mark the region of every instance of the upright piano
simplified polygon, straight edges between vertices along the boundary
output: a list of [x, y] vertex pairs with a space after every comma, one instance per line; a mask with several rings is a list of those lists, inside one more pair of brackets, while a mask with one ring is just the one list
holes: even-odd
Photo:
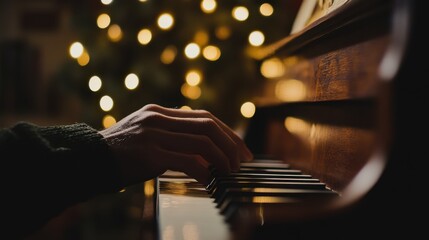
[[271, 45], [251, 50], [266, 75], [259, 92], [252, 99], [256, 106], [255, 115], [249, 119], [243, 138], [255, 155], [253, 162], [243, 163], [239, 171], [228, 176], [219, 176], [213, 170], [213, 181], [207, 186], [203, 186], [182, 173], [169, 171], [157, 178], [129, 188], [117, 195], [101, 197], [68, 211], [30, 239], [128, 239], [173, 240], [177, 239], [202, 240], [313, 239], [419, 239], [427, 235], [427, 185], [425, 164], [428, 159], [427, 142], [429, 120], [425, 113], [428, 101], [428, 82], [424, 71], [425, 47], [429, 42], [422, 32], [427, 29], [423, 1], [403, 0], [317, 0], [325, 12], [296, 29], [288, 36]]
[[157, 227], [156, 238], [164, 239], [369, 239], [396, 237], [410, 238], [423, 235], [426, 209], [424, 178], [421, 165], [427, 158], [425, 147], [416, 135], [426, 133], [422, 112], [427, 99], [423, 85], [427, 85], [418, 60], [423, 50], [421, 28], [423, 8], [416, 1], [364, 0], [329, 1], [315, 1], [325, 7], [325, 13], [274, 44], [253, 50], [252, 54], [261, 61], [261, 70], [267, 74], [259, 93], [252, 100], [256, 105], [256, 113], [249, 121], [243, 138], [256, 156], [253, 162], [243, 163], [239, 172], [226, 177], [213, 175], [213, 182], [207, 186], [202, 186], [181, 173], [169, 172], [158, 178], [154, 185], [156, 191], [152, 216]]

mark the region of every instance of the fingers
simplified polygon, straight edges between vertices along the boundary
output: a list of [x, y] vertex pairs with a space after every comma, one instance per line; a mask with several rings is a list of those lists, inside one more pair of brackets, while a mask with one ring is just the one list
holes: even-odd
[[209, 165], [201, 156], [192, 154], [188, 154], [162, 149], [159, 152], [160, 156], [159, 157], [164, 160], [171, 170], [175, 171], [179, 171], [183, 172], [189, 176], [195, 178], [199, 182], [206, 185], [210, 182], [211, 175], [209, 169]]
[[[163, 130], [155, 129], [145, 129], [148, 135], [152, 136], [152, 141], [162, 148], [171, 152], [181, 153], [191, 155], [196, 155], [200, 156], [201, 161], [204, 161], [207, 166], [211, 163], [212, 165], [216, 166], [219, 171], [225, 173], [229, 173], [231, 169], [228, 158], [220, 148], [208, 137], [204, 135], [199, 135], [184, 133], [171, 132]], [[148, 133], [148, 131], [152, 131], [152, 133]]]
[[[221, 121], [209, 112], [204, 110], [186, 110], [167, 108], [160, 106], [151, 104], [144, 107], [149, 110], [158, 112], [167, 116], [179, 118], [193, 118], [210, 120], [214, 121], [219, 129], [217, 129], [225, 134], [237, 145], [236, 147], [239, 151], [239, 156], [240, 160], [246, 161], [253, 159], [253, 155], [247, 147], [239, 136], [230, 128], [223, 122]], [[206, 121], [207, 124], [211, 121]]]
[[[227, 159], [213, 162], [216, 167], [220, 167], [220, 169], [227, 173], [232, 169], [233, 171], [237, 170], [239, 166], [239, 162], [237, 145], [224, 131], [223, 132], [213, 120], [205, 118], [179, 118], [166, 116], [160, 113], [156, 113], [144, 119], [142, 123], [146, 128], [149, 127], [155, 129], [160, 129], [175, 133], [179, 133], [198, 136], [203, 142], [198, 145], [189, 145], [185, 147], [197, 149], [202, 144], [213, 144], [224, 153]], [[223, 167], [223, 163], [227, 165], [227, 167]], [[224, 162], [219, 165], [220, 161]], [[207, 139], [211, 140], [210, 143]], [[180, 148], [179, 151], [183, 151]]]
[[157, 175], [168, 169], [172, 170], [181, 171], [205, 184], [210, 178], [209, 166], [214, 166], [220, 174], [238, 170], [242, 160], [251, 160], [253, 156], [239, 136], [225, 124], [210, 113], [203, 110], [196, 110], [192, 111], [166, 108], [153, 104], [149, 104], [127, 116], [112, 126], [100, 132], [123, 164], [123, 175], [132, 182], [142, 179], [146, 179]]

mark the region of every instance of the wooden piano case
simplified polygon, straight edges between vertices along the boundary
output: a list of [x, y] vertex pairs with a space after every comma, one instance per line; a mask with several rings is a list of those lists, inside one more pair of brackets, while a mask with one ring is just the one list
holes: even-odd
[[420, 115], [427, 99], [423, 90], [424, 80], [418, 57], [423, 49], [420, 23], [423, 10], [416, 1], [373, 1], [351, 0], [332, 12], [276, 43], [254, 52], [261, 60], [261, 68], [275, 62], [273, 73], [265, 81], [254, 101], [257, 107], [256, 113], [249, 123], [246, 141], [255, 154], [283, 160], [292, 166], [325, 182], [330, 188], [339, 193], [339, 197], [327, 202], [311, 201], [290, 205], [286, 204], [241, 210], [241, 215], [247, 216], [237, 221], [239, 226], [235, 236], [240, 239], [274, 239], [278, 237], [297, 239], [323, 238], [330, 239], [353, 239], [418, 236], [423, 229], [417, 217], [426, 204], [421, 193], [424, 174], [419, 166], [426, 154], [415, 134], [427, 132], [420, 121], [427, 118]]

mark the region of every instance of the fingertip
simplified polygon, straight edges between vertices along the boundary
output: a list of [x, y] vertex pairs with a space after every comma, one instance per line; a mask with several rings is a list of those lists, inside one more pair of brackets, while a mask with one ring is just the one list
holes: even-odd
[[249, 151], [243, 151], [240, 158], [240, 162], [249, 162], [253, 160], [254, 159], [254, 155]]
[[246, 147], [244, 149], [244, 154], [246, 161], [250, 161], [253, 160], [254, 156], [252, 152]]

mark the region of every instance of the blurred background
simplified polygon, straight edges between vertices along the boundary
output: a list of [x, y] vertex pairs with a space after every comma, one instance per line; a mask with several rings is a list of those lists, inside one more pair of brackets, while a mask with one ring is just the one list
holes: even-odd
[[[85, 122], [99, 129], [107, 127], [146, 104], [155, 103], [168, 107], [208, 110], [232, 127], [239, 130], [254, 113], [255, 99], [263, 90], [262, 84], [284, 71], [281, 59], [268, 59], [261, 62], [257, 56], [257, 50], [289, 36], [301, 0], [254, 0], [250, 1], [240, 0], [80, 0], [0, 0], [0, 127], [6, 127], [23, 120], [43, 125], [68, 124], [78, 122]], [[142, 200], [149, 190], [138, 185], [114, 196], [101, 196], [88, 203], [70, 208], [31, 239], [121, 239], [134, 238], [142, 226], [140, 217], [141, 209], [148, 204]]]
[[213, 0], [63, 0], [0, 0], [0, 126], [7, 126], [19, 120], [26, 120], [41, 124], [64, 124], [84, 121], [97, 128], [108, 127], [126, 115], [148, 103], [155, 103], [168, 107], [199, 109], [207, 109], [231, 126], [237, 128], [252, 115], [252, 99], [258, 92], [266, 77], [261, 69], [261, 63], [250, 54], [255, 50], [288, 36], [301, 0], [285, 0], [281, 1], [265, 0], [250, 1], [240, 0], [217, 1]]

